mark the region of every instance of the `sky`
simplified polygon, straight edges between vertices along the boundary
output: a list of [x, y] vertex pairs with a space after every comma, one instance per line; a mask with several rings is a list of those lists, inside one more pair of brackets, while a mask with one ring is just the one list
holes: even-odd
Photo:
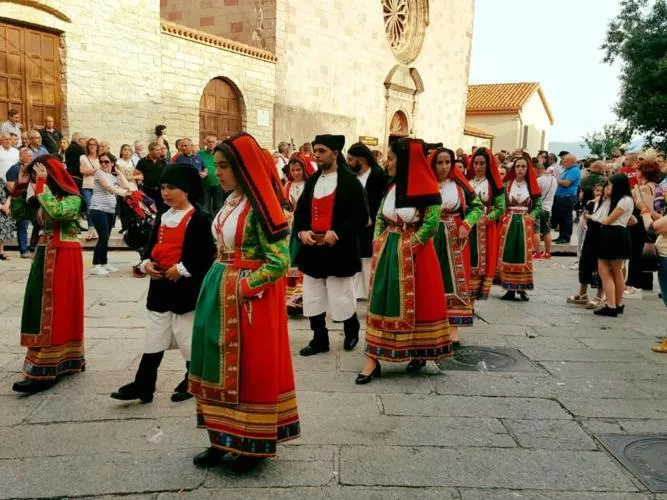
[[541, 83], [555, 119], [550, 141], [580, 141], [583, 135], [602, 129], [603, 124], [615, 123], [616, 119], [612, 109], [617, 100], [620, 87], [618, 79], [620, 65], [611, 66], [602, 62], [604, 54], [600, 47], [604, 40], [608, 23], [620, 10], [620, 0], [476, 0], [470, 84], [536, 81]]

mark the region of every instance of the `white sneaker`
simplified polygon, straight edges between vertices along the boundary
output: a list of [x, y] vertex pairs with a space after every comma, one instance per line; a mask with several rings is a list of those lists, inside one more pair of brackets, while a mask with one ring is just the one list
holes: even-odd
[[100, 276], [108, 276], [110, 273], [104, 267], [100, 265], [96, 265], [92, 270], [92, 274], [94, 274]]
[[105, 270], [109, 272], [110, 273], [118, 272], [119, 270], [119, 269], [110, 264], [106, 264], [108, 265], [103, 266]]

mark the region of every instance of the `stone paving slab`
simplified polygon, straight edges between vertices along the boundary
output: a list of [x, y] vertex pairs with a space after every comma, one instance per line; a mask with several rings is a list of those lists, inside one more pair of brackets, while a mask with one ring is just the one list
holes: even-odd
[[341, 483], [347, 485], [376, 485], [380, 479], [385, 485], [416, 486], [474, 487], [521, 489], [530, 485], [531, 489], [589, 491], [634, 492], [638, 490], [630, 480], [620, 473], [617, 465], [603, 452], [508, 449], [479, 449], [377, 447], [373, 450], [367, 447], [346, 446], [341, 448]]
[[39, 407], [45, 403], [47, 396], [43, 395], [34, 395], [29, 397], [23, 396], [17, 397], [14, 392], [14, 395], [0, 396], [0, 427], [7, 426], [13, 426], [26, 421]]
[[577, 422], [562, 420], [504, 420], [505, 425], [516, 438], [521, 447], [535, 449], [574, 450], [597, 450], [598, 448], [594, 441], [584, 432]]
[[0, 460], [0, 475], [3, 479], [0, 498], [77, 496], [166, 491], [197, 488], [203, 484], [206, 473], [192, 466], [184, 455], [193, 455], [198, 451], [194, 449], [188, 454], [181, 450], [150, 452], [83, 455], [60, 457], [50, 460], [39, 458]]
[[534, 419], [571, 419], [570, 415], [564, 411], [560, 405], [554, 401], [543, 399], [514, 398], [506, 397], [501, 398], [474, 396], [431, 396], [409, 395], [389, 395], [380, 395], [385, 415], [411, 416], [444, 416], [475, 417], [481, 415], [491, 416], [497, 418]]
[[650, 500], [654, 497], [648, 494], [634, 493], [615, 493], [609, 492], [601, 493], [579, 492], [542, 491], [514, 490], [465, 489], [460, 489], [461, 500], [565, 500]]
[[558, 400], [570, 411], [578, 417], [619, 418], [629, 419], [633, 418], [646, 419], [667, 419], [667, 401], [651, 399], [637, 400], [605, 399], [583, 399], [561, 398]]
[[364, 419], [342, 418], [335, 414], [314, 417], [306, 412], [302, 412], [302, 437], [298, 442], [306, 444], [366, 444], [370, 446], [395, 444], [401, 446], [443, 446], [454, 447], [469, 446], [516, 447], [516, 442], [499, 420], [490, 418], [436, 417], [396, 417], [367, 415]]
[[650, 389], [639, 382], [588, 378], [578, 378], [558, 379], [554, 377], [517, 374], [465, 373], [448, 372], [445, 377], [431, 378], [437, 394], [522, 397], [535, 398], [557, 398], [561, 396], [571, 396], [575, 394], [579, 397], [640, 399], [653, 397]]
[[612, 362], [598, 363], [576, 362], [539, 362], [542, 366], [555, 376], [564, 378], [571, 377], [581, 378], [590, 377], [596, 379], [644, 380], [655, 380], [664, 376], [665, 371], [664, 367], [647, 362], [643, 363], [628, 363]]
[[164, 453], [180, 449], [190, 449], [199, 446], [203, 449], [207, 446], [208, 441], [205, 430], [197, 429], [193, 424], [195, 420], [193, 415], [189, 417], [150, 419], [120, 420], [111, 422], [86, 422], [25, 425], [16, 427], [0, 427], [0, 459], [40, 457], [52, 457], [76, 455], [94, 455], [100, 453], [129, 453], [160, 450]]
[[107, 395], [74, 395], [66, 398], [53, 394], [48, 394], [46, 400], [36, 411], [32, 412], [27, 422], [32, 423], [75, 422], [133, 419], [154, 419], [160, 417], [194, 417], [195, 413], [194, 400], [177, 403], [172, 403], [167, 393], [155, 398], [151, 404], [142, 404], [138, 402], [124, 402], [113, 400]]
[[217, 489], [201, 488], [191, 492], [173, 493], [163, 493], [158, 496], [158, 500], [180, 500], [181, 498], [189, 500], [246, 500], [250, 498], [254, 500], [302, 500], [306, 499], [327, 500], [400, 500], [417, 496], [421, 500], [452, 500], [460, 498], [455, 490], [440, 488], [377, 488], [328, 486], [326, 487], [298, 487], [286, 489], [282, 488], [233, 488]]

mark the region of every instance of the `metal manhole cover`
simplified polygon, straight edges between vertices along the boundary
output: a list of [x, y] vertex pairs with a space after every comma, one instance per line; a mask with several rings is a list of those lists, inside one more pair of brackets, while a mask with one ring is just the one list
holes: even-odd
[[630, 436], [610, 435], [599, 435], [598, 438], [608, 451], [621, 463], [641, 482], [651, 491], [655, 493], [662, 493], [667, 492], [667, 435], [634, 435]]
[[499, 372], [532, 372], [537, 371], [536, 366], [517, 349], [500, 347], [461, 346], [455, 353], [453, 358], [447, 361], [438, 363], [439, 367], [443, 370], [478, 371]]

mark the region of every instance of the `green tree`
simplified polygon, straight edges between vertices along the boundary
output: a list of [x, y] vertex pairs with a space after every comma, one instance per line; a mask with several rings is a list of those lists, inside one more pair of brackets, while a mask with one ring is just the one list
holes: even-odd
[[596, 131], [583, 137], [585, 144], [590, 151], [590, 155], [603, 159], [610, 159], [613, 148], [624, 147], [631, 140], [631, 132], [625, 127], [615, 124], [612, 125], [604, 125], [601, 132]]
[[618, 60], [622, 63], [621, 78], [622, 87], [619, 101], [615, 108], [616, 115], [626, 123], [632, 132], [645, 135], [649, 144], [664, 151], [667, 149], [667, 0], [622, 0], [620, 14], [609, 23], [605, 41], [601, 48], [605, 51], [604, 62], [611, 64]]

